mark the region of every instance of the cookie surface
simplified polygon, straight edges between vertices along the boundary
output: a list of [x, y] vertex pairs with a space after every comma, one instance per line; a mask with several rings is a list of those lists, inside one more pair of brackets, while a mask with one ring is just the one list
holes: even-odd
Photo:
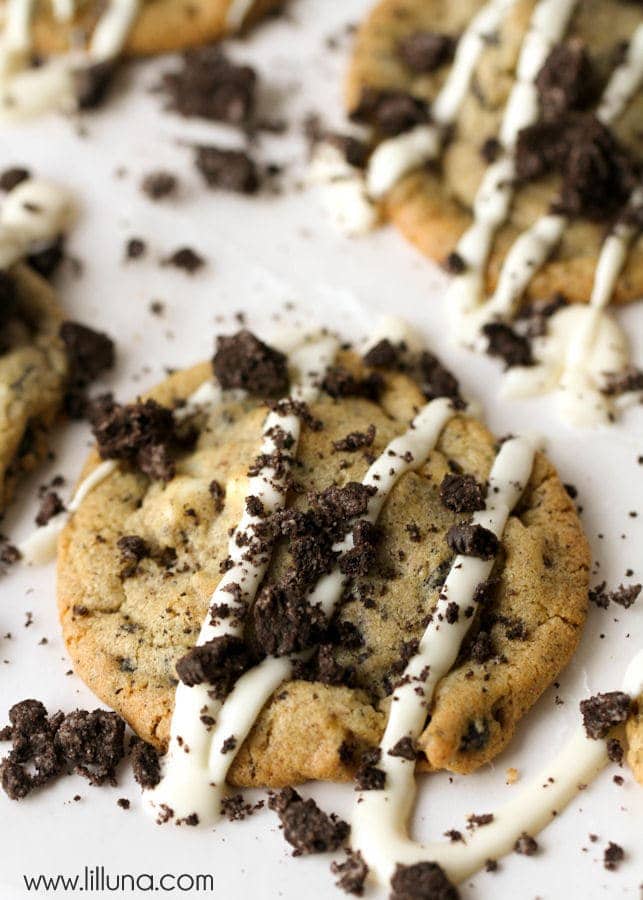
[[[249, 465], [258, 451], [265, 407], [255, 401], [227, 401], [199, 421], [196, 447], [178, 458], [175, 478], [164, 484], [121, 466], [88, 495], [60, 538], [58, 564], [58, 600], [65, 641], [79, 674], [100, 698], [121, 713], [139, 734], [160, 748], [166, 747], [176, 684], [175, 662], [194, 645], [227, 552], [228, 532], [241, 520]], [[353, 670], [350, 686], [297, 680], [284, 685], [265, 707], [231, 767], [229, 781], [239, 785], [286, 785], [312, 778], [342, 780], [350, 777], [361, 750], [380, 741], [387, 699], [409, 643], [421, 635], [453, 556], [444, 536], [457, 519], [440, 501], [440, 485], [447, 472], [465, 470], [484, 482], [495, 454], [495, 439], [479, 422], [459, 414], [449, 422], [424, 468], [402, 477], [387, 501], [379, 521], [382, 531], [376, 563], [370, 575], [355, 578], [335, 625], [334, 661]], [[571, 501], [550, 463], [540, 454], [517, 513], [510, 518], [494, 574], [493, 592], [455, 669], [440, 683], [432, 718], [420, 741], [425, 766], [469, 773], [498, 753], [510, 738], [519, 719], [566, 664], [578, 642], [586, 614], [590, 553]], [[306, 508], [308, 493], [362, 479], [369, 463], [363, 452], [336, 450], [332, 441], [376, 427], [370, 452], [378, 455], [391, 438], [404, 431], [424, 397], [407, 375], [387, 372], [381, 400], [324, 397], [310, 409], [323, 424], [321, 431], [303, 426], [295, 472], [297, 488], [287, 500], [294, 508]], [[151, 393], [154, 398], [168, 405], [192, 392], [212, 374], [205, 364], [174, 375]], [[152, 550], [125, 576], [118, 539], [136, 534]], [[288, 564], [287, 546], [278, 545], [265, 581], [272, 583]], [[214, 479], [226, 489], [223, 509], [215, 502], [209, 488]], [[490, 651], [485, 657], [472, 647], [481, 633]], [[346, 353], [340, 363], [357, 371], [362, 363]], [[100, 460], [94, 453], [85, 466], [85, 476]]]
[[[438, 262], [443, 263], [472, 221], [471, 206], [487, 165], [481, 151], [487, 139], [496, 137], [505, 105], [514, 82], [519, 51], [535, 5], [534, 0], [519, 0], [510, 8], [495, 40], [488, 42], [477, 64], [472, 82], [438, 166], [425, 167], [405, 177], [385, 196], [385, 213], [421, 251]], [[428, 73], [415, 73], [400, 55], [400, 42], [419, 32], [441, 32], [456, 39], [484, 4], [479, 0], [451, 3], [446, 0], [381, 0], [359, 29], [348, 77], [346, 97], [348, 112], [355, 110], [365, 88], [400, 90], [431, 104], [449, 72], [449, 61]], [[608, 223], [579, 218], [571, 222], [554, 254], [533, 277], [525, 295], [529, 298], [545, 299], [559, 292], [572, 302], [588, 301], [599, 251]], [[625, 44], [643, 20], [639, 5], [616, 0], [587, 0], [576, 7], [565, 41], [581, 41], [586, 49], [597, 85], [603, 88]], [[548, 174], [519, 187], [507, 222], [499, 230], [487, 271], [487, 291], [494, 290], [502, 262], [516, 238], [548, 210], [560, 187], [560, 176]], [[616, 136], [639, 163], [643, 154], [643, 140], [637, 124], [643, 116], [643, 97], [639, 91], [613, 126]], [[643, 293], [643, 237], [637, 238], [616, 286], [615, 303], [638, 299]]]
[[[220, 38], [228, 32], [226, 19], [233, 0], [150, 0], [145, 0], [128, 37], [125, 47], [125, 54], [137, 56], [168, 52], [202, 45]], [[105, 5], [98, 0], [83, 0], [72, 22], [59, 22], [54, 18], [50, 4], [41, 4], [33, 24], [34, 50], [47, 54], [68, 50], [71, 40], [80, 33], [90, 36]], [[265, 14], [281, 5], [284, 0], [253, 0], [243, 22], [244, 26], [249, 25]]]
[[16, 482], [21, 474], [32, 470], [43, 457], [47, 448], [47, 435], [60, 409], [66, 384], [68, 366], [66, 354], [58, 335], [63, 317], [52, 289], [46, 282], [25, 265], [15, 265], [3, 279], [7, 279], [7, 295], [2, 301], [6, 306], [0, 321], [0, 511], [12, 497]]
[[629, 720], [626, 727], [626, 732], [628, 747], [627, 760], [638, 782], [643, 786], [643, 694], [638, 699], [638, 710]]

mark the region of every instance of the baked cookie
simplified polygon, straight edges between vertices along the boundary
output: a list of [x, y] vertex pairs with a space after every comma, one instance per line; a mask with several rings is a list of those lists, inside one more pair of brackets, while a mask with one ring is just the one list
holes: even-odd
[[[276, 687], [244, 741], [229, 736], [221, 753], [236, 750], [227, 781], [239, 785], [290, 785], [309, 779], [345, 780], [352, 776], [365, 751], [381, 740], [391, 693], [439, 601], [455, 553], [479, 553], [496, 562], [467, 614], [472, 623], [455, 665], [441, 682], [417, 748], [420, 767], [469, 773], [494, 757], [508, 743], [520, 719], [567, 663], [578, 642], [586, 616], [590, 554], [574, 506], [550, 462], [537, 452], [531, 474], [498, 545], [468, 521], [471, 511], [484, 507], [485, 484], [498, 449], [497, 441], [481, 423], [465, 414], [455, 379], [428, 353], [411, 360], [384, 340], [362, 360], [353, 352], [340, 352], [313, 388], [284, 403], [273, 399], [289, 392], [285, 357], [245, 333], [219, 341], [214, 366], [223, 390], [209, 406], [193, 405], [204, 390], [212, 392], [212, 368], [205, 363], [173, 375], [148, 395], [158, 403], [104, 404], [92, 416], [99, 445], [84, 467], [83, 480], [106, 458], [116, 461], [84, 499], [61, 535], [58, 554], [58, 602], [64, 636], [77, 673], [102, 700], [123, 715], [141, 737], [166, 750], [175, 700], [212, 685], [199, 716], [206, 730], [213, 726], [208, 697], [223, 697], [243, 672], [252, 678], [252, 664], [293, 665], [291, 680]], [[434, 400], [429, 411], [445, 417], [424, 460], [387, 445], [421, 434], [408, 424], [430, 398], [448, 394], [452, 400]], [[304, 598], [339, 574], [340, 600], [329, 624]], [[398, 464], [401, 468], [374, 523], [357, 521]], [[266, 420], [267, 405], [299, 434], [295, 461], [289, 454], [296, 437]], [[267, 467], [268, 499], [247, 493]], [[238, 630], [204, 644], [202, 626]], [[334, 542], [349, 530], [353, 547], [340, 557]], [[361, 484], [371, 465], [384, 467], [370, 487]], [[236, 606], [256, 575], [255, 601]], [[480, 536], [492, 541], [491, 556], [475, 544]], [[250, 515], [254, 538], [240, 527]], [[249, 568], [231, 584], [236, 565]], [[218, 584], [220, 599], [207, 611]], [[172, 737], [182, 746], [184, 730]]]
[[[382, 197], [385, 213], [422, 252], [459, 273], [463, 261], [453, 254], [462, 235], [472, 226], [474, 199], [489, 168], [516, 136], [502, 137], [509, 124], [505, 115], [508, 99], [513, 103], [514, 121], [526, 123], [517, 140], [517, 181], [508, 212], [497, 228], [484, 274], [487, 294], [496, 288], [503, 263], [517, 238], [553, 208], [569, 220], [525, 285], [524, 297], [540, 301], [559, 294], [572, 303], [589, 301], [597, 262], [606, 231], [626, 206], [637, 180], [643, 152], [640, 122], [643, 116], [643, 95], [640, 91], [643, 17], [640, 5], [622, 0], [595, 0], [558, 6], [560, 16], [570, 9], [569, 21], [557, 27], [555, 5], [526, 0], [484, 3], [480, 0], [381, 0], [359, 28], [347, 82], [346, 103], [351, 117], [375, 126], [377, 141], [408, 132], [432, 121], [440, 126], [439, 146], [423, 152]], [[535, 78], [539, 110], [530, 116], [532, 97], [515, 92], [519, 57], [539, 5], [553, 30], [544, 64], [536, 73], [521, 72], [521, 79]], [[615, 303], [636, 300], [643, 294], [643, 236], [633, 240], [613, 292]], [[607, 110], [607, 85], [629, 51], [631, 80], [613, 84], [612, 98], [620, 91], [626, 101]], [[457, 89], [437, 99], [456, 64], [467, 90], [460, 99]], [[481, 10], [487, 17], [479, 26], [480, 44], [470, 30]], [[458, 57], [458, 41], [468, 43]]]
[[639, 696], [638, 701], [638, 708], [635, 714], [631, 716], [626, 727], [626, 732], [628, 747], [627, 760], [638, 782], [643, 785], [643, 696]]
[[21, 474], [32, 470], [44, 456], [48, 445], [48, 434], [60, 410], [67, 381], [68, 365], [63, 343], [59, 336], [63, 317], [52, 288], [26, 265], [18, 264], [0, 275], [0, 509], [4, 508], [13, 495], [16, 482]]
[[[189, 0], [144, 0], [138, 3], [138, 9], [123, 46], [123, 52], [129, 56], [151, 55], [199, 46], [217, 40], [226, 34], [250, 25], [267, 13], [281, 5], [284, 0]], [[77, 8], [72, 18], [65, 20], [56, 17], [52, 2], [40, 3], [33, 24], [33, 39], [36, 52], [47, 54], [67, 51], [76, 41], [79, 34], [91, 37], [105, 9], [105, 4], [99, 0], [81, 0], [73, 5]]]

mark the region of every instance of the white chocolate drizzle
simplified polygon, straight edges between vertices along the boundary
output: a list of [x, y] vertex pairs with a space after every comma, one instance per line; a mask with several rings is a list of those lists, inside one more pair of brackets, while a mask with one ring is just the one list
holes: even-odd
[[[360, 792], [353, 814], [353, 846], [361, 852], [369, 866], [385, 879], [390, 878], [396, 862], [406, 861], [404, 829], [415, 798], [414, 762], [389, 753], [404, 737], [416, 741], [424, 728], [437, 684], [452, 668], [472, 619], [465, 615], [465, 610], [475, 605], [475, 588], [489, 577], [494, 561], [459, 555], [455, 558], [417, 652], [408, 663], [399, 684], [394, 690], [385, 732], [380, 745], [381, 757], [377, 765], [386, 775], [385, 789]], [[524, 438], [512, 438], [504, 443], [491, 470], [485, 509], [474, 514], [472, 522], [490, 530], [500, 539], [511, 511], [520, 499], [531, 475], [535, 450], [532, 442]], [[458, 605], [458, 619], [450, 625], [446, 622], [445, 609], [450, 602]], [[414, 852], [423, 851], [415, 845]]]
[[22, 259], [37, 245], [54, 239], [69, 228], [75, 217], [75, 206], [70, 194], [60, 186], [42, 179], [27, 179], [19, 184], [8, 193], [0, 209], [0, 269], [6, 269]]
[[418, 126], [398, 136], [382, 141], [375, 150], [369, 162], [366, 177], [368, 192], [373, 199], [380, 199], [406, 174], [438, 157], [442, 147], [446, 130], [454, 123], [471, 83], [475, 68], [486, 43], [500, 25], [504, 16], [516, 0], [490, 0], [473, 18], [458, 41], [455, 57], [444, 84], [431, 105], [432, 123]]
[[308, 182], [317, 188], [322, 207], [336, 228], [343, 233], [352, 236], [364, 234], [373, 229], [379, 220], [377, 206], [372, 202], [368, 194], [362, 170], [349, 164], [339, 148], [326, 141], [319, 143], [314, 149], [308, 173]]
[[[169, 806], [178, 820], [196, 813], [201, 823], [216, 820], [224, 786], [220, 767], [227, 769], [234, 758], [234, 753], [221, 754], [221, 743], [232, 731], [221, 737], [218, 724], [211, 733], [202, 720], [203, 715], [216, 722], [221, 712], [221, 702], [209, 696], [209, 685], [201, 684], [189, 687], [179, 681], [176, 691], [168, 752], [164, 760], [164, 775], [156, 789], [150, 793], [148, 807], [156, 813]], [[241, 520], [230, 539], [228, 550], [231, 563], [211, 597], [210, 609], [222, 602], [231, 602], [230, 585], [239, 585], [243, 601], [249, 603], [254, 599], [270, 562], [270, 553], [257, 551], [255, 527], [262, 519], [250, 513], [246, 506]], [[303, 344], [289, 355], [290, 367], [295, 373], [292, 397], [295, 401], [313, 402], [318, 395], [320, 379], [331, 364], [337, 349], [337, 343], [333, 337], [322, 337]], [[285, 505], [288, 468], [287, 458], [283, 456], [280, 470], [268, 461], [258, 474], [249, 478], [246, 496], [259, 496], [266, 514], [274, 513]], [[285, 432], [291, 439], [289, 459], [295, 458], [302, 424], [296, 410], [283, 412], [277, 408], [269, 413], [264, 423], [260, 454], [268, 459], [279, 450], [275, 437], [275, 429]], [[208, 613], [196, 642], [199, 646], [224, 635], [241, 636], [244, 622], [230, 618], [214, 622]], [[246, 698], [248, 681], [253, 684], [253, 670], [239, 679], [232, 694]], [[287, 668], [288, 660], [275, 660], [273, 667], [278, 676]], [[266, 661], [266, 679], [271, 675]], [[244, 730], [241, 722], [239, 732]]]
[[[23, 562], [28, 565], [43, 565], [52, 561], [56, 554], [58, 539], [73, 513], [77, 511], [90, 492], [118, 469], [118, 463], [114, 460], [105, 460], [93, 469], [80, 483], [66, 509], [54, 516], [43, 526], [33, 531], [18, 547]], [[175, 419], [180, 421], [205, 409], [211, 411], [221, 402], [222, 394], [220, 387], [211, 380], [207, 380], [189, 397], [184, 405], [177, 408], [174, 412]]]
[[[75, 51], [53, 56], [40, 66], [30, 68], [29, 61], [31, 46], [31, 21], [35, 7], [35, 0], [9, 0], [5, 24], [0, 45], [0, 119], [19, 119], [37, 115], [52, 109], [70, 111], [75, 109], [74, 72], [81, 67], [115, 58], [122, 50], [139, 9], [140, 0], [111, 0], [98, 20], [87, 52]], [[73, 15], [77, 0], [57, 0], [53, 13], [59, 21], [69, 20]]]
[[[151, 808], [157, 812], [165, 806], [173, 809], [175, 817], [184, 817], [196, 812], [200, 822], [211, 823], [218, 819], [228, 770], [235, 757], [235, 751], [221, 752], [225, 740], [233, 736], [239, 749], [264, 705], [281, 683], [292, 676], [294, 662], [305, 657], [305, 653], [286, 657], [269, 657], [241, 677], [222, 705], [210, 700], [206, 686], [187, 687], [180, 683], [177, 689], [170, 745], [164, 779], [151, 796]], [[449, 419], [456, 413], [447, 399], [437, 399], [428, 404], [420, 411], [407, 431], [393, 440], [371, 466], [363, 479], [363, 484], [375, 487], [376, 492], [370, 499], [365, 519], [374, 523], [395, 484], [404, 473], [418, 468], [425, 462]], [[318, 581], [308, 598], [310, 605], [320, 607], [327, 618], [331, 617], [345, 587], [345, 577], [337, 566]], [[248, 599], [253, 597], [269, 564], [246, 563], [246, 579], [251, 578], [250, 585], [240, 582]], [[241, 633], [242, 625], [223, 624], [214, 627], [206, 622], [199, 638], [199, 643], [224, 633]], [[239, 571], [231, 569], [215, 592], [213, 602], [226, 597], [225, 585], [239, 580]], [[352, 549], [353, 539], [351, 532], [332, 548], [339, 553]], [[217, 720], [209, 735], [199, 717], [205, 713]], [[260, 488], [251, 482], [247, 494], [257, 494]], [[264, 507], [272, 509], [271, 497], [267, 503], [263, 496]], [[247, 514], [238, 528], [244, 528]]]

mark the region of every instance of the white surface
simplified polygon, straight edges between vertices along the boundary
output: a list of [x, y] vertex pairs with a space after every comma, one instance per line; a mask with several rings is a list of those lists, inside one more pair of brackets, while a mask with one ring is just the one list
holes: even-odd
[[[500, 435], [521, 430], [543, 433], [564, 480], [576, 484], [598, 571], [594, 579], [616, 588], [629, 567], [642, 579], [643, 468], [635, 462], [643, 450], [643, 409], [631, 410], [617, 428], [582, 433], [559, 426], [549, 398], [529, 402], [498, 401], [500, 373], [496, 363], [449, 346], [442, 293], [447, 280], [389, 228], [354, 242], [335, 234], [321, 215], [313, 195], [292, 189], [280, 197], [243, 198], [207, 191], [192, 166], [185, 143], [197, 140], [238, 143], [234, 131], [161, 113], [161, 100], [147, 92], [166, 60], [132, 67], [109, 108], [84, 120], [88, 136], [80, 138], [73, 123], [57, 117], [0, 131], [1, 164], [27, 163], [41, 176], [60, 180], [75, 190], [83, 207], [69, 247], [86, 265], [81, 279], [66, 271], [57, 281], [69, 315], [110, 332], [118, 340], [119, 364], [105, 384], [122, 400], [158, 381], [166, 366], [186, 365], [211, 354], [215, 331], [235, 329], [234, 312], [247, 311], [250, 325], [264, 336], [282, 323], [318, 321], [354, 338], [364, 335], [383, 311], [406, 316], [459, 375], [465, 392], [483, 401], [487, 422]], [[273, 813], [265, 811], [245, 822], [220, 825], [215, 832], [154, 826], [139, 809], [139, 792], [124, 769], [118, 788], [94, 789], [75, 776], [17, 805], [0, 795], [0, 896], [14, 896], [25, 874], [70, 874], [103, 864], [109, 873], [213, 873], [215, 897], [235, 900], [248, 894], [263, 898], [339, 897], [325, 857], [292, 860]], [[464, 898], [637, 898], [643, 875], [643, 792], [624, 769], [625, 786], [613, 785], [611, 768], [542, 835], [540, 857], [507, 857], [497, 874], [479, 874], [461, 889]], [[490, 811], [516, 790], [504, 784], [505, 768], [515, 765], [525, 777], [536, 773], [571, 732], [580, 697], [618, 686], [629, 658], [643, 643], [643, 599], [632, 608], [591, 609], [582, 647], [557, 688], [550, 689], [522, 724], [508, 751], [490, 767], [471, 777], [430, 776], [423, 779], [415, 833], [421, 838], [437, 838], [448, 828], [464, 826], [466, 813]], [[323, 41], [330, 34], [339, 34], [369, 6], [368, 0], [298, 0], [288, 20], [270, 22], [247, 42], [231, 45], [235, 56], [254, 61], [265, 76], [265, 104], [297, 123], [312, 108], [339, 122], [342, 51], [328, 52]], [[0, 701], [2, 714], [16, 700], [35, 695], [53, 708], [94, 707], [94, 699], [75, 676], [64, 676], [70, 666], [57, 629], [53, 569], [15, 571], [0, 582], [0, 636], [12, 631], [13, 640], [0, 640]], [[71, 426], [56, 436], [57, 461], [25, 485], [23, 497], [1, 525], [17, 541], [31, 530], [37, 485], [59, 471], [74, 480], [90, 440], [86, 426]], [[154, 204], [137, 190], [141, 175], [161, 166], [177, 171], [183, 181], [179, 198]], [[193, 277], [159, 266], [156, 261], [181, 245], [193, 245], [209, 258], [208, 267]], [[353, 797], [349, 786], [310, 785], [302, 788], [329, 809], [348, 815]], [[302, 160], [303, 144], [295, 127], [291, 139], [266, 138], [265, 159]], [[635, 344], [635, 359], [643, 359], [642, 308], [633, 306], [619, 315]], [[608, 839], [622, 844], [628, 856], [616, 874], [602, 869], [602, 852]], [[150, 243], [147, 260], [122, 265], [124, 241], [138, 235]], [[154, 298], [166, 301], [165, 318], [151, 317], [147, 304]], [[115, 805], [120, 796], [133, 800], [128, 813]], [[292, 184], [304, 172], [297, 166], [286, 179]], [[33, 611], [34, 625], [24, 629], [25, 611]], [[601, 836], [598, 844], [589, 843], [590, 831]]]

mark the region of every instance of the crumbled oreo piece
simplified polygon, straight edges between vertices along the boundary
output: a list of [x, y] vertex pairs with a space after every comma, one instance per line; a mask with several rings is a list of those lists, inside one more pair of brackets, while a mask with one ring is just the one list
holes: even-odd
[[62, 713], [49, 717], [43, 703], [33, 699], [28, 699], [15, 704], [9, 711], [10, 727], [3, 736], [12, 740], [12, 748], [8, 755], [0, 763], [0, 782], [3, 789], [12, 800], [22, 799], [33, 789], [43, 785], [64, 771], [64, 761], [55, 741], [56, 733], [62, 719]]
[[125, 726], [124, 721], [114, 712], [98, 709], [91, 712], [84, 710], [77, 710], [65, 716], [56, 733], [56, 743], [68, 764], [72, 766], [75, 772], [84, 775], [93, 785], [100, 785], [107, 781], [114, 784], [116, 767], [125, 754], [123, 745]]
[[252, 609], [252, 618], [255, 638], [263, 653], [274, 656], [283, 656], [306, 649], [318, 642], [326, 625], [326, 619], [321, 609], [311, 606], [306, 597], [286, 586], [272, 585], [262, 588]]
[[626, 586], [621, 584], [618, 589], [614, 590], [610, 595], [610, 600], [628, 610], [633, 605], [640, 594], [643, 586], [639, 583]]
[[246, 124], [251, 120], [254, 110], [257, 77], [255, 70], [248, 66], [233, 64], [217, 47], [206, 47], [186, 52], [183, 56], [181, 68], [164, 74], [160, 85], [167, 99], [166, 108], [186, 117], [199, 117], [236, 125]]
[[389, 340], [385, 338], [376, 343], [363, 357], [364, 363], [369, 366], [394, 369], [398, 367], [399, 363], [399, 348], [393, 345]]
[[430, 73], [452, 60], [455, 51], [456, 41], [454, 37], [444, 33], [432, 31], [416, 31], [404, 37], [398, 44], [398, 54], [402, 61], [415, 73]]
[[447, 543], [454, 553], [467, 556], [471, 556], [486, 560], [492, 559], [497, 554], [500, 544], [495, 534], [481, 525], [464, 523], [451, 526], [446, 536]]
[[7, 567], [15, 564], [21, 559], [22, 555], [18, 547], [9, 541], [4, 535], [0, 534], [0, 575], [5, 574]]
[[146, 244], [141, 238], [132, 238], [127, 241], [125, 249], [125, 255], [128, 260], [135, 260], [141, 258], [146, 253]]
[[589, 738], [595, 740], [605, 738], [611, 729], [625, 722], [630, 714], [632, 707], [632, 701], [628, 694], [621, 691], [614, 691], [605, 693], [600, 693], [580, 702], [580, 708], [586, 733]]
[[424, 101], [400, 90], [381, 90], [369, 87], [364, 89], [357, 107], [351, 112], [351, 120], [371, 125], [378, 129], [383, 135], [394, 136], [409, 130], [417, 125], [426, 123], [429, 119], [428, 107]]
[[192, 275], [205, 266], [206, 262], [204, 258], [196, 251], [190, 247], [181, 247], [162, 260], [162, 264], [166, 266], [171, 266], [182, 270], [188, 274]]
[[375, 425], [370, 425], [366, 432], [351, 432], [341, 439], [333, 441], [333, 448], [339, 452], [355, 452], [360, 449], [372, 446], [376, 432]]
[[287, 359], [284, 354], [262, 342], [249, 331], [244, 329], [231, 336], [221, 336], [217, 338], [216, 351], [212, 361], [214, 373], [224, 389], [243, 389], [256, 396], [265, 397], [276, 397], [286, 392], [289, 384]]
[[633, 163], [610, 129], [593, 116], [576, 114], [554, 122], [542, 121], [519, 132], [516, 148], [516, 170], [518, 179], [528, 181], [551, 172], [558, 172], [562, 177], [562, 186], [558, 200], [553, 205], [554, 211], [573, 217], [580, 216], [596, 221], [607, 221], [625, 205], [636, 181]]
[[481, 156], [486, 162], [490, 164], [494, 162], [499, 158], [503, 148], [500, 140], [496, 137], [491, 137], [486, 139], [485, 140], [480, 149]]
[[617, 738], [612, 738], [607, 741], [607, 751], [609, 760], [620, 765], [622, 762], [624, 755], [624, 749], [622, 744]]
[[610, 841], [604, 852], [604, 868], [609, 871], [613, 871], [617, 869], [619, 865], [625, 858], [625, 853], [622, 847], [614, 842]]
[[144, 789], [152, 789], [160, 782], [161, 774], [159, 757], [155, 748], [150, 744], [141, 740], [137, 740], [132, 747], [130, 754], [134, 777], [138, 784]]
[[353, 167], [361, 169], [365, 169], [370, 155], [370, 148], [366, 143], [352, 136], [333, 133], [325, 134], [325, 140], [330, 144], [340, 151], [347, 164]]
[[407, 736], [402, 738], [388, 751], [388, 755], [395, 757], [399, 757], [413, 762], [416, 761], [418, 754], [415, 742], [411, 737]]
[[531, 343], [528, 337], [520, 334], [508, 324], [500, 322], [491, 322], [484, 325], [482, 331], [487, 338], [487, 346], [486, 351], [490, 356], [497, 357], [503, 360], [507, 369], [517, 366], [530, 366], [534, 365]]
[[486, 718], [480, 720], [469, 719], [465, 730], [461, 735], [460, 742], [458, 747], [459, 751], [465, 753], [481, 751], [487, 745], [489, 738], [489, 726]]
[[76, 322], [64, 321], [60, 327], [59, 336], [63, 343], [68, 363], [68, 384], [65, 400], [65, 408], [70, 418], [82, 418], [87, 412], [87, 403], [85, 392], [90, 383], [106, 371], [113, 367], [115, 359], [114, 344], [109, 336]]
[[249, 194], [255, 193], [260, 185], [259, 173], [255, 162], [245, 151], [225, 149], [210, 145], [195, 148], [195, 165], [209, 187], [240, 193]]
[[0, 174], [0, 191], [9, 192], [23, 182], [31, 177], [31, 173], [27, 168], [16, 166], [3, 170]]
[[149, 198], [156, 201], [167, 197], [175, 193], [178, 186], [178, 179], [174, 174], [163, 170], [157, 170], [146, 175], [141, 182], [141, 189]]
[[361, 520], [355, 524], [352, 532], [353, 540], [353, 547], [345, 552], [339, 559], [338, 564], [341, 572], [350, 577], [367, 576], [375, 561], [377, 544], [381, 535], [380, 530], [368, 520]]
[[379, 748], [365, 751], [362, 755], [360, 764], [355, 774], [355, 789], [359, 791], [380, 790], [384, 789], [386, 781], [386, 773], [376, 766], [381, 756], [381, 752]]
[[456, 886], [451, 883], [442, 869], [436, 862], [422, 862], [408, 866], [398, 864], [391, 879], [391, 886], [392, 890], [389, 900], [459, 900], [460, 894]]
[[136, 466], [151, 478], [168, 481], [173, 477], [175, 468], [170, 449], [178, 440], [174, 418], [171, 410], [150, 399], [130, 405], [117, 404], [111, 397], [107, 396], [93, 402], [90, 409], [90, 420], [101, 458], [123, 460]]
[[420, 387], [428, 401], [441, 397], [445, 397], [451, 400], [455, 409], [462, 410], [466, 406], [460, 394], [458, 380], [441, 362], [434, 354], [424, 351], [420, 356], [418, 361], [419, 379]]
[[467, 828], [472, 831], [479, 827], [483, 827], [494, 822], [494, 815], [490, 813], [486, 813], [484, 814], [472, 814], [467, 817], [468, 824]]
[[36, 525], [40, 527], [44, 526], [55, 516], [64, 511], [65, 507], [59, 495], [54, 491], [48, 491], [43, 498], [38, 512], [35, 518]]
[[223, 798], [221, 802], [221, 813], [230, 821], [242, 821], [264, 807], [264, 801], [260, 800], [253, 805], [245, 802], [242, 794], [239, 793], [234, 795], [229, 795]]
[[577, 38], [573, 38], [566, 42], [557, 44], [552, 48], [536, 78], [542, 116], [546, 119], [555, 119], [567, 111], [584, 109], [596, 96], [596, 77], [590, 59], [583, 42]]
[[449, 253], [444, 262], [444, 267], [447, 272], [454, 275], [463, 274], [466, 270], [467, 266], [463, 257], [457, 252], [454, 251]]
[[614, 373], [608, 373], [603, 391], [608, 396], [619, 396], [626, 393], [643, 391], [643, 370], [637, 368], [633, 366], [628, 366], [622, 372]]
[[250, 659], [246, 645], [241, 638], [230, 635], [224, 635], [215, 638], [202, 645], [197, 645], [176, 662], [176, 671], [181, 681], [189, 687], [204, 683], [211, 685], [215, 698], [223, 698], [229, 693], [235, 682], [249, 667]]
[[440, 486], [440, 496], [442, 504], [454, 512], [474, 512], [485, 508], [485, 489], [472, 475], [464, 474], [446, 474]]
[[111, 87], [118, 65], [116, 60], [110, 59], [93, 63], [76, 68], [72, 73], [74, 94], [76, 98], [77, 105], [80, 110], [88, 110], [97, 108], [104, 102]]
[[359, 851], [355, 852], [351, 850], [346, 850], [347, 857], [345, 861], [341, 863], [335, 862], [331, 863], [331, 872], [339, 877], [335, 884], [346, 893], [358, 896], [362, 896], [364, 892], [364, 886], [368, 872], [368, 867]]
[[538, 852], [539, 846], [536, 840], [530, 835], [525, 832], [523, 832], [514, 845], [515, 852], [522, 855], [531, 856], [535, 855]]
[[35, 250], [27, 255], [27, 261], [30, 267], [45, 279], [50, 279], [54, 274], [60, 265], [64, 257], [64, 248], [65, 242], [64, 235], [61, 234], [51, 241], [47, 243], [39, 249]]
[[285, 839], [295, 848], [294, 855], [299, 855], [335, 851], [340, 848], [347, 838], [350, 831], [350, 826], [334, 814], [328, 815], [322, 811], [312, 799], [305, 800], [292, 788], [286, 788], [270, 798], [269, 807], [277, 812], [281, 822]]
[[144, 539], [136, 535], [125, 535], [118, 539], [117, 546], [121, 553], [121, 561], [125, 564], [120, 574], [123, 579], [131, 577], [137, 572], [139, 562], [151, 555], [151, 549]]
[[383, 387], [382, 377], [377, 373], [371, 373], [362, 378], [358, 378], [340, 366], [329, 368], [321, 383], [322, 390], [335, 399], [350, 397], [362, 397], [372, 400], [377, 400]]

